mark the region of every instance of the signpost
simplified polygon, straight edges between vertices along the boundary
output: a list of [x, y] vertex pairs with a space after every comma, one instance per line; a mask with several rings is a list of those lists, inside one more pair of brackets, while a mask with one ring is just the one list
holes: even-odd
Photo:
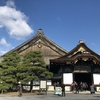
[[47, 80], [40, 80], [40, 83], [39, 94], [45, 92], [47, 95]]
[[55, 87], [55, 93], [53, 94], [61, 95], [62, 93], [61, 87]]

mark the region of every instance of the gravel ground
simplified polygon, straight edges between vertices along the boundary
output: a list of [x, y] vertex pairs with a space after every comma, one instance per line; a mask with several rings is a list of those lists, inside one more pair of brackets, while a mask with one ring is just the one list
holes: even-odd
[[100, 100], [100, 93], [91, 94], [88, 92], [83, 92], [78, 94], [70, 93], [66, 93], [66, 96], [64, 97], [60, 97], [62, 96], [55, 95], [52, 93], [47, 93], [47, 95], [38, 95], [30, 93], [26, 94], [22, 94], [24, 95], [22, 97], [18, 97], [17, 94], [0, 94], [0, 100]]

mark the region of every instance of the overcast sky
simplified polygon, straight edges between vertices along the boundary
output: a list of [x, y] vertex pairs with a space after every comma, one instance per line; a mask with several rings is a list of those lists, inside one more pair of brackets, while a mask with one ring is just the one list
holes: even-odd
[[99, 54], [100, 54], [100, 47], [99, 49], [100, 43], [100, 0], [0, 0], [0, 55], [1, 55], [16, 47], [26, 41], [37, 33], [38, 29], [41, 28], [44, 32], [45, 35], [53, 41], [55, 42], [63, 48], [69, 51], [71, 50], [78, 44], [79, 40], [83, 40], [90, 49]]

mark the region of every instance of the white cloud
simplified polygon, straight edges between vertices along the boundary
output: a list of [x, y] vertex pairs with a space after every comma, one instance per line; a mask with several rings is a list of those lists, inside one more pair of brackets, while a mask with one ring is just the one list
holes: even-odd
[[4, 46], [10, 46], [10, 44], [6, 42], [6, 40], [7, 39], [3, 38], [0, 40], [0, 44]]
[[11, 44], [7, 43], [6, 39], [4, 38], [3, 37], [0, 41], [0, 55], [2, 55], [9, 51], [12, 47]]
[[9, 51], [4, 50], [0, 50], [0, 56], [1, 56]]
[[0, 28], [2, 28], [4, 26], [0, 24]]
[[33, 31], [29, 25], [27, 24], [28, 18], [25, 14], [20, 11], [16, 10], [16, 8], [14, 2], [11, 0], [9, 0], [6, 5], [7, 6], [0, 6], [0, 25], [1, 27], [0, 28], [5, 27], [6, 28], [8, 33], [9, 33], [10, 37], [14, 38], [18, 40], [18, 39], [22, 39], [26, 37], [27, 36], [31, 35], [33, 32]]
[[13, 1], [12, 0], [8, 0], [10, 1], [7, 1], [6, 5], [9, 7], [14, 7], [15, 9], [15, 5]]

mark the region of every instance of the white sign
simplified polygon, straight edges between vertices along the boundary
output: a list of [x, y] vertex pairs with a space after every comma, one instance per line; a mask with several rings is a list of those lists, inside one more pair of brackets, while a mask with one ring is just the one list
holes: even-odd
[[40, 80], [40, 88], [46, 88], [47, 83], [46, 80]]

